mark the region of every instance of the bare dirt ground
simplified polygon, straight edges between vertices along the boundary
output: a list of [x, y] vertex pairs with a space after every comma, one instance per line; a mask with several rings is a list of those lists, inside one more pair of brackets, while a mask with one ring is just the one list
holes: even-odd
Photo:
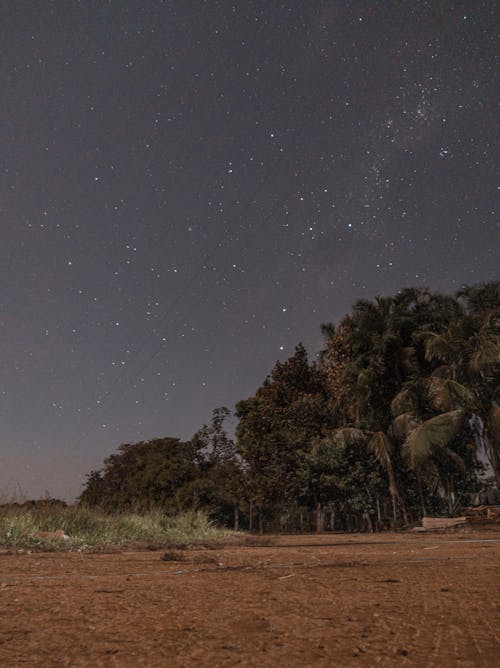
[[184, 561], [162, 561], [163, 552], [127, 552], [116, 554], [64, 554], [60, 553], [0, 554], [0, 665], [6, 668], [68, 666], [102, 667], [253, 666], [392, 666], [459, 667], [500, 665], [500, 532], [491, 530], [460, 534], [408, 534], [293, 536], [272, 537], [273, 546], [229, 547], [184, 552]]

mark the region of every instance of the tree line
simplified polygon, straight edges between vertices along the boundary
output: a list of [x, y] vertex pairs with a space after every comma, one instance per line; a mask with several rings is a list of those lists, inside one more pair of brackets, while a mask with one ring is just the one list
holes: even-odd
[[217, 523], [251, 530], [268, 531], [379, 530], [409, 525], [427, 514], [455, 514], [471, 503], [498, 503], [500, 439], [500, 281], [464, 288], [452, 296], [420, 288], [406, 288], [393, 296], [357, 301], [340, 323], [323, 325], [324, 350], [311, 362], [302, 343], [287, 361], [277, 363], [254, 395], [236, 403], [237, 426], [234, 439], [229, 437], [224, 425], [231, 412], [225, 408], [215, 409], [210, 424], [203, 426], [188, 442], [170, 437], [122, 445], [105, 462], [102, 470], [90, 472], [79, 502], [111, 512], [160, 506], [171, 514], [190, 508], [204, 509]]

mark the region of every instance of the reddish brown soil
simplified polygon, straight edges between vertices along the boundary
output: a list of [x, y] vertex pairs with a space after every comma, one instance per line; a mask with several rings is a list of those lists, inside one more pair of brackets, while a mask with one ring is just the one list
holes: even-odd
[[0, 556], [0, 665], [7, 667], [98, 666], [115, 667], [238, 666], [396, 666], [455, 667], [500, 666], [500, 532], [480, 531], [466, 534], [421, 535], [395, 534], [274, 537], [274, 546], [234, 547], [184, 552], [185, 561], [162, 561], [163, 552], [129, 552], [105, 555], [43, 553]]

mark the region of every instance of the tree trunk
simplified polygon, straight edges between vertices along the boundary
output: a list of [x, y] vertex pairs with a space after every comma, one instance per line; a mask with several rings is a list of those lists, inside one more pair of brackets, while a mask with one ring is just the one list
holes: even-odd
[[447, 496], [448, 509], [449, 517], [453, 517], [455, 514], [455, 498], [453, 481], [449, 476], [447, 483], [447, 490], [446, 498]]
[[249, 531], [252, 532], [253, 528], [253, 501], [254, 500], [250, 499], [249, 504]]
[[262, 514], [259, 514], [259, 518], [258, 522], [259, 526], [259, 533], [261, 536], [264, 532], [263, 527], [263, 519]]
[[393, 529], [396, 529], [397, 523], [397, 515], [396, 504], [396, 500], [394, 496], [391, 496], [392, 505], [393, 517]]
[[377, 517], [377, 530], [380, 531], [382, 522], [381, 520], [381, 516], [380, 501], [378, 496], [376, 497]]
[[420, 500], [422, 513], [422, 517], [426, 516], [427, 513], [423, 491], [421, 478], [419, 474], [417, 472], [416, 476], [418, 489]]
[[403, 498], [401, 496], [400, 498], [400, 502], [401, 510], [403, 517], [404, 524], [407, 525], [409, 524], [408, 512], [407, 511], [406, 505]]
[[394, 526], [396, 526], [397, 519], [396, 514], [397, 502], [399, 504], [403, 517], [404, 524], [408, 524], [408, 518], [406, 509], [405, 505], [398, 488], [394, 474], [392, 468], [388, 471], [389, 479], [389, 490], [392, 500], [393, 510]]
[[323, 532], [323, 517], [321, 503], [317, 501], [316, 508], [316, 532], [319, 533]]
[[235, 505], [234, 508], [234, 530], [237, 531], [239, 530], [239, 509], [237, 505]]

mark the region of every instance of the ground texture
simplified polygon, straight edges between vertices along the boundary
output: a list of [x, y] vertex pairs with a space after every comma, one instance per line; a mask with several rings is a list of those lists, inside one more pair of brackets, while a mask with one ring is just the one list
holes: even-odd
[[5, 667], [100, 666], [112, 667], [251, 666], [360, 666], [491, 667], [500, 665], [500, 534], [494, 530], [460, 534], [410, 534], [291, 536], [273, 537], [273, 545], [245, 546], [189, 551], [161, 560], [165, 552], [127, 552], [107, 555], [46, 553], [0, 554], [0, 665]]

